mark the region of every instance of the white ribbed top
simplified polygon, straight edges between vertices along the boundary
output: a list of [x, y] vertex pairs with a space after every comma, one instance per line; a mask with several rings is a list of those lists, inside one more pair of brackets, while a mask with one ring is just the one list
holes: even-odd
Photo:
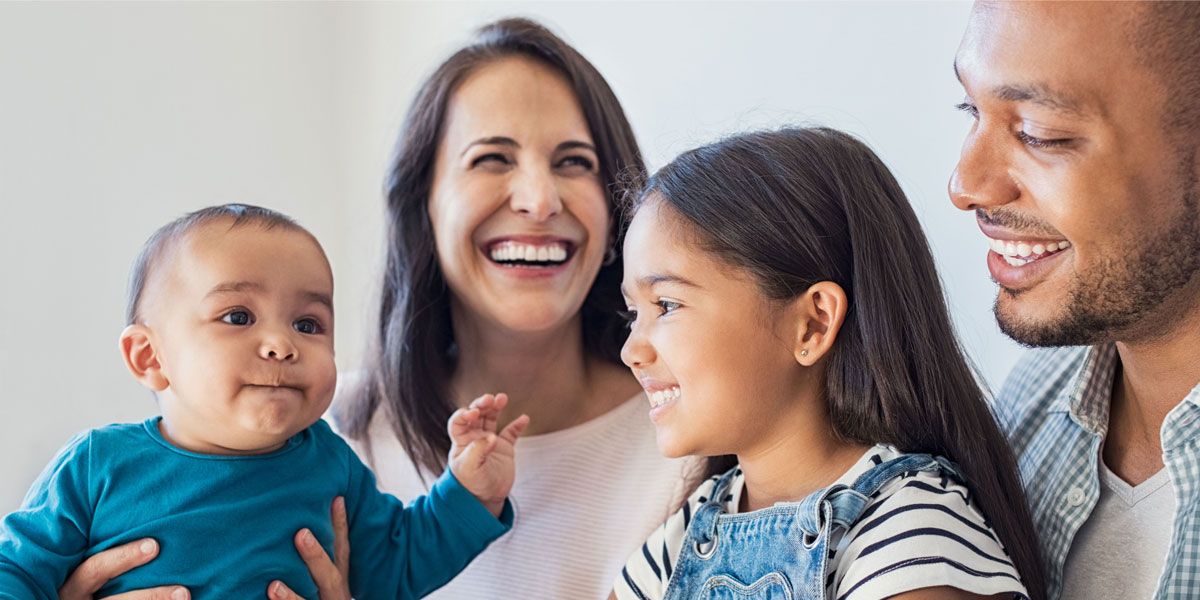
[[[565, 430], [519, 439], [516, 445], [517, 471], [511, 499], [515, 510], [514, 528], [477, 557], [457, 578], [428, 597], [436, 599], [527, 598], [593, 599], [606, 597], [625, 560], [672, 513], [683, 497], [682, 482], [689, 459], [664, 459], [657, 450], [653, 425], [648, 418], [649, 401], [641, 393], [603, 415]], [[374, 416], [369, 431], [370, 454], [361, 443], [348, 440], [377, 476], [379, 489], [407, 501], [428, 491], [390, 427], [382, 409]], [[426, 477], [431, 484], [437, 475]]]

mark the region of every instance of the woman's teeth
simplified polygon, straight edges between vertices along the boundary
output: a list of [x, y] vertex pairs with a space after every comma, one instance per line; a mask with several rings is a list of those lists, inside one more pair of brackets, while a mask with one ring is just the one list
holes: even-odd
[[491, 247], [489, 254], [491, 260], [498, 262], [508, 262], [517, 261], [539, 263], [559, 263], [567, 259], [567, 249], [564, 243], [554, 243], [546, 245], [535, 245], [510, 242], [504, 242]]
[[988, 238], [991, 250], [1002, 256], [1007, 263], [1013, 266], [1022, 266], [1031, 262], [1069, 248], [1071, 243], [1065, 240], [1057, 242], [1031, 242]]
[[681, 392], [679, 387], [673, 387], [671, 388], [648, 393], [648, 397], [652, 408], [656, 408], [672, 400], [680, 398]]

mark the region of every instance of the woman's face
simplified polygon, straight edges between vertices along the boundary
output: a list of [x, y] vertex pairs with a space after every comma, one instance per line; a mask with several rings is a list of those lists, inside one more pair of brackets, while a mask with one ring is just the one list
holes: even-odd
[[483, 66], [467, 77], [450, 99], [435, 164], [429, 208], [440, 266], [453, 296], [457, 331], [466, 326], [516, 333], [544, 332], [575, 318], [601, 266], [609, 241], [609, 212], [595, 147], [583, 111], [567, 82], [556, 71], [526, 58], [506, 58]]

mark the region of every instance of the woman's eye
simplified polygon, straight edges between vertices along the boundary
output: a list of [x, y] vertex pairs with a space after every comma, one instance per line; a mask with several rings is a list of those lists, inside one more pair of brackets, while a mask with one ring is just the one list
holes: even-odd
[[293, 326], [296, 331], [305, 334], [318, 334], [321, 330], [320, 325], [315, 320], [306, 318], [296, 321]]
[[508, 165], [510, 162], [507, 156], [499, 153], [490, 153], [477, 156], [471, 163], [472, 167], [486, 164], [490, 166], [501, 166]]
[[579, 167], [585, 170], [590, 171], [594, 169], [595, 164], [593, 160], [585, 156], [570, 156], [559, 161], [559, 167]]
[[222, 321], [231, 324], [241, 326], [250, 324], [252, 321], [252, 317], [247, 311], [241, 310], [235, 310], [226, 314], [222, 317]]

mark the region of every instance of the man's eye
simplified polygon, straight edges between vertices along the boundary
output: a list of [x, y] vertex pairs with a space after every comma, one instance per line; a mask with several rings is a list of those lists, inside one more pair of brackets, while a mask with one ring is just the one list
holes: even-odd
[[240, 310], [236, 310], [228, 313], [222, 317], [222, 321], [235, 325], [249, 325], [252, 321], [252, 316], [246, 311]]
[[297, 321], [293, 326], [296, 331], [305, 334], [315, 334], [321, 331], [320, 325], [315, 320], [306, 318]]
[[1068, 139], [1050, 139], [1034, 137], [1029, 135], [1023, 131], [1018, 131], [1016, 135], [1019, 140], [1026, 145], [1035, 148], [1044, 149], [1065, 146], [1074, 140]]
[[966, 113], [972, 117], [977, 119], [979, 115], [978, 108], [974, 105], [967, 102], [963, 102], [955, 105], [956, 109]]

